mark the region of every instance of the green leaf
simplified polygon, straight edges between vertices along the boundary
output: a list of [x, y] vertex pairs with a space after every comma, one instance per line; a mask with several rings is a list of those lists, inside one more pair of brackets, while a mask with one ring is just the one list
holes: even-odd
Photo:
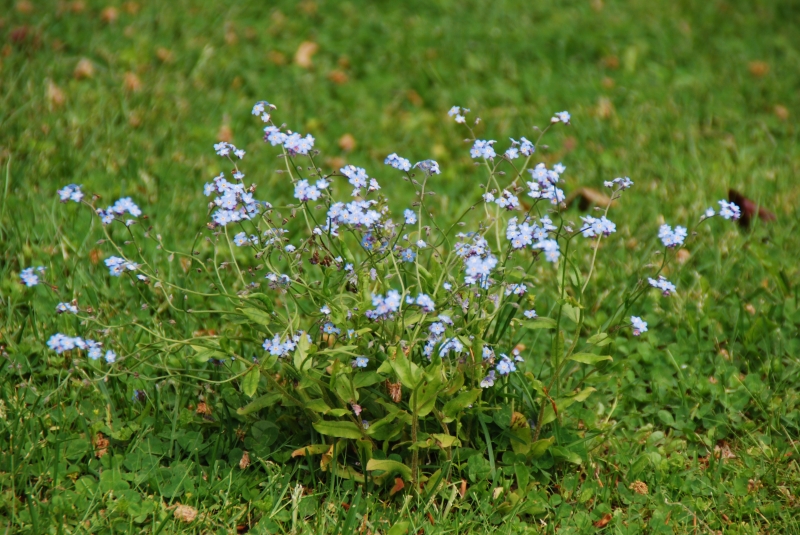
[[260, 369], [255, 366], [244, 376], [242, 383], [242, 389], [245, 395], [252, 398], [255, 394], [257, 389], [260, 377]]
[[354, 356], [360, 356], [360, 354], [353, 351], [359, 346], [351, 345], [345, 345], [347, 346], [342, 346], [330, 348], [321, 351], [318, 353], [329, 355], [342, 353]]
[[253, 308], [247, 308], [239, 309], [245, 316], [253, 322], [262, 325], [269, 325], [271, 322], [271, 318], [269, 314], [259, 309]]
[[320, 421], [312, 424], [315, 430], [321, 434], [324, 435], [340, 438], [355, 439], [360, 438], [362, 435], [361, 431], [355, 423], [346, 421]]
[[433, 409], [442, 384], [441, 380], [437, 378], [429, 382], [424, 383], [417, 389], [416, 393], [412, 393], [412, 400], [416, 394], [415, 404], [413, 408], [415, 414], [421, 417], [430, 413]]
[[409, 480], [411, 477], [411, 468], [401, 462], [385, 459], [382, 460], [378, 459], [370, 459], [367, 463], [367, 471], [371, 471], [380, 470], [392, 474], [397, 473], [401, 475], [404, 479]]
[[457, 414], [468, 406], [474, 404], [480, 396], [482, 391], [481, 389], [477, 388], [468, 391], [462, 392], [445, 404], [442, 411], [446, 417], [455, 418]]
[[532, 443], [530, 451], [530, 456], [533, 458], [539, 458], [543, 456], [548, 450], [554, 441], [554, 437], [548, 437], [550, 438], [541, 439], [536, 441]]
[[449, 435], [441, 433], [431, 434], [430, 437], [434, 439], [437, 445], [441, 448], [448, 448], [456, 446], [456, 447], [461, 446], [461, 442], [457, 437], [453, 435]]
[[570, 304], [565, 303], [562, 307], [562, 312], [563, 310], [565, 316], [575, 323], [579, 323], [580, 315], [580, 309], [577, 307]]
[[588, 344], [597, 346], [598, 347], [602, 347], [609, 344], [614, 340], [606, 333], [602, 332], [594, 335], [590, 337], [587, 341]]
[[263, 408], [274, 405], [281, 398], [281, 394], [277, 392], [273, 392], [260, 396], [245, 406], [237, 409], [237, 414], [244, 416], [260, 410]]
[[530, 451], [532, 437], [530, 425], [524, 415], [518, 412], [513, 412], [510, 430], [510, 433], [519, 440], [512, 440], [510, 441], [512, 449], [515, 453], [526, 454]]
[[575, 353], [570, 356], [569, 360], [591, 365], [595, 365], [599, 362], [607, 360], [613, 360], [611, 356], [605, 355], [598, 355], [590, 353]]
[[392, 525], [392, 527], [387, 531], [387, 535], [406, 535], [408, 532], [410, 523], [407, 521], [401, 521], [403, 522], [398, 522]]
[[375, 372], [369, 371], [371, 372], [361, 372], [354, 374], [353, 379], [353, 384], [355, 388], [360, 388], [370, 386], [384, 381], [384, 378], [379, 374]]
[[578, 454], [565, 448], [559, 447], [553, 447], [551, 450], [552, 456], [558, 459], [563, 459], [571, 463], [578, 465], [582, 464], [583, 460]]
[[314, 399], [306, 402], [305, 407], [310, 410], [324, 414], [326, 414], [332, 409], [321, 399]]
[[528, 329], [553, 329], [557, 327], [557, 323], [554, 319], [546, 317], [541, 317], [531, 321], [527, 321], [523, 322], [523, 326]]
[[394, 360], [386, 361], [391, 363], [392, 368], [402, 384], [409, 389], [414, 389], [419, 382], [421, 373], [417, 365], [409, 361], [402, 351], [398, 351]]
[[306, 371], [311, 368], [312, 363], [312, 359], [308, 358], [309, 354], [312, 353], [311, 348], [312, 347], [306, 336], [300, 336], [295, 353], [294, 352], [293, 361], [295, 368], [299, 371]]

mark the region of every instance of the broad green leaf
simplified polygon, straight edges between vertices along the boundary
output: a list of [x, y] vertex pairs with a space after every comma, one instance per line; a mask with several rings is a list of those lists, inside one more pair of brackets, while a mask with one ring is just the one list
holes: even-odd
[[529, 453], [532, 458], [539, 458], [543, 456], [554, 442], [554, 437], [549, 437], [549, 438], [537, 440], [531, 444], [530, 452]]
[[614, 340], [606, 333], [602, 332], [594, 335], [590, 337], [587, 341], [588, 344], [594, 345], [598, 347], [602, 347], [609, 344]]
[[573, 322], [577, 324], [580, 319], [580, 309], [577, 307], [566, 303], [562, 306], [562, 310], [565, 316]]
[[460, 440], [454, 435], [440, 434], [431, 434], [430, 437], [434, 439], [437, 445], [441, 448], [459, 447], [461, 444]]
[[370, 372], [361, 372], [354, 374], [353, 379], [353, 384], [355, 388], [360, 388], [370, 386], [384, 381], [384, 378], [376, 372], [368, 371]]
[[423, 384], [418, 387], [415, 393], [412, 393], [412, 398], [415, 402], [413, 408], [415, 414], [421, 417], [428, 415], [433, 409], [442, 384], [438, 378]]
[[332, 409], [321, 399], [314, 399], [306, 402], [305, 407], [310, 410], [324, 414], [326, 414]]
[[576, 402], [583, 402], [591, 394], [597, 390], [593, 387], [587, 387], [572, 396], [572, 399]]
[[312, 347], [306, 336], [300, 336], [293, 358], [293, 362], [297, 371], [306, 371], [311, 368], [312, 363], [312, 359], [308, 358], [309, 354], [312, 353], [311, 348]]
[[411, 314], [404, 318], [404, 322], [406, 326], [419, 323], [424, 318], [424, 313], [418, 312]]
[[396, 473], [401, 475], [404, 479], [409, 480], [411, 477], [411, 468], [401, 462], [385, 459], [370, 459], [367, 463], [367, 471], [371, 471], [380, 470], [392, 474]]
[[555, 446], [551, 448], [551, 453], [553, 457], [563, 459], [571, 463], [578, 465], [582, 464], [583, 460], [578, 454], [574, 452], [562, 447], [557, 447]]
[[269, 325], [272, 319], [269, 314], [261, 310], [256, 308], [248, 308], [239, 309], [245, 316], [253, 322], [262, 325]]
[[193, 359], [196, 364], [201, 364], [206, 363], [210, 358], [223, 359], [227, 359], [228, 355], [218, 349], [214, 349], [196, 345], [191, 345], [192, 348], [195, 352]]
[[575, 353], [570, 356], [569, 360], [591, 365], [597, 364], [599, 362], [607, 360], [613, 360], [611, 356], [605, 355], [598, 355], [590, 353]]
[[401, 521], [403, 522], [398, 522], [392, 525], [392, 527], [387, 531], [387, 535], [404, 535], [408, 534], [410, 522], [406, 521]]
[[318, 352], [321, 354], [331, 355], [336, 354], [346, 354], [356, 356], [360, 356], [360, 354], [352, 352], [359, 346], [352, 345], [343, 346], [330, 348]]
[[402, 425], [398, 422], [396, 422], [398, 413], [391, 413], [378, 420], [370, 423], [369, 427], [365, 431], [368, 436], [377, 440], [387, 440], [403, 431], [404, 425]]
[[402, 351], [398, 351], [394, 359], [389, 361], [394, 371], [403, 385], [404, 386], [410, 389], [414, 389], [417, 385], [419, 381], [421, 373], [417, 365], [409, 361]]
[[312, 424], [315, 430], [323, 435], [341, 438], [356, 439], [362, 436], [361, 430], [359, 428], [355, 423], [347, 421], [320, 421]]
[[462, 392], [445, 404], [442, 411], [446, 417], [455, 418], [457, 414], [468, 406], [474, 404], [480, 396], [482, 391], [481, 389], [477, 388], [464, 392]]
[[281, 394], [277, 392], [271, 392], [257, 398], [245, 406], [237, 409], [237, 414], [244, 416], [273, 405], [280, 400]]
[[260, 370], [258, 367], [254, 366], [244, 377], [242, 381], [242, 389], [245, 395], [252, 398], [255, 394], [257, 389], [260, 377]]

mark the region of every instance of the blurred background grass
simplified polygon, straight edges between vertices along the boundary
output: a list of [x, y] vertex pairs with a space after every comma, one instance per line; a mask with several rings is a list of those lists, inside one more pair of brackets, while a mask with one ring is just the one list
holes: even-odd
[[[4, 224], [30, 222], [31, 211], [17, 208], [52, 201], [54, 188], [73, 181], [109, 199], [128, 193], [155, 205], [150, 212], [168, 226], [197, 225], [201, 184], [219, 171], [211, 145], [222, 137], [248, 149], [247, 176], [261, 185], [259, 197], [274, 200], [288, 191], [267, 151], [255, 152], [262, 143], [257, 123], [249, 114], [253, 101], [264, 98], [278, 105], [277, 118], [293, 129], [313, 133], [330, 167], [345, 161], [361, 165], [381, 179], [385, 154], [397, 151], [414, 161], [434, 157], [444, 168], [438, 192], [475, 197], [475, 178], [462, 179], [470, 165], [460, 131], [444, 115], [451, 105], [468, 106], [485, 121], [478, 134], [498, 140], [532, 134], [532, 125], [545, 125], [553, 112], [568, 109], [573, 113], [573, 126], [550, 135], [548, 160], [566, 163], [571, 184], [599, 185], [603, 180], [626, 174], [635, 180], [647, 210], [632, 210], [630, 224], [635, 225], [660, 213], [685, 217], [736, 188], [788, 215], [794, 211], [800, 189], [793, 186], [798, 164], [796, 123], [800, 60], [792, 23], [798, 15], [787, 2], [625, 2], [589, 0], [560, 2], [325, 2], [213, 3], [180, 1], [171, 3], [33, 2], [8, 3], [1, 24], [5, 39], [1, 62], [0, 161], [6, 174]], [[405, 189], [383, 180], [385, 190], [403, 199]]]

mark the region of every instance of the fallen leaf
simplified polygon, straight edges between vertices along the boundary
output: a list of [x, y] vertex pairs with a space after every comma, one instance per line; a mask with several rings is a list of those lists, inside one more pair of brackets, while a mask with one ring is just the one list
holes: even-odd
[[603, 119], [609, 119], [614, 113], [614, 107], [612, 102], [608, 97], [602, 96], [598, 100], [596, 111], [597, 116]]
[[308, 69], [312, 67], [312, 58], [319, 48], [318, 44], [310, 41], [304, 41], [299, 46], [294, 57], [294, 62], [301, 67]]
[[634, 492], [641, 495], [648, 495], [649, 491], [647, 484], [640, 480], [637, 480], [630, 484], [628, 488]]
[[132, 1], [128, 1], [123, 4], [123, 8], [126, 12], [127, 13], [132, 15], [136, 15], [140, 9], [140, 5], [136, 2]]
[[774, 108], [774, 112], [778, 119], [785, 121], [789, 118], [789, 110], [785, 106], [781, 105], [776, 105]]
[[566, 202], [568, 207], [575, 201], [577, 200], [579, 209], [585, 211], [594, 205], [605, 209], [610, 203], [613, 208], [616, 203], [609, 197], [603, 193], [591, 188], [581, 187], [576, 189], [567, 197]]
[[400, 382], [392, 383], [387, 379], [385, 383], [389, 394], [392, 400], [396, 403], [400, 403], [402, 399], [402, 385]]
[[391, 490], [390, 491], [390, 495], [394, 496], [393, 495], [403, 490], [405, 485], [401, 477], [396, 477], [395, 479], [395, 483]]
[[132, 72], [126, 72], [124, 76], [124, 86], [127, 91], [132, 92], [137, 92], [141, 90], [142, 84], [140, 80], [136, 74]]
[[29, 1], [23, 0], [16, 3], [16, 9], [18, 13], [27, 15], [33, 12], [34, 8], [33, 4]]
[[594, 527], [599, 528], [605, 527], [612, 519], [612, 514], [608, 513], [606, 513], [602, 518], [598, 520], [593, 523]]
[[176, 519], [186, 523], [191, 523], [196, 518], [198, 513], [197, 509], [191, 506], [186, 505], [178, 504], [174, 511], [173, 515]]
[[739, 225], [745, 228], [749, 227], [752, 218], [757, 215], [762, 221], [774, 221], [777, 219], [775, 214], [767, 209], [756, 204], [756, 202], [748, 198], [743, 194], [733, 189], [729, 189], [728, 196], [730, 202], [733, 202], [741, 208], [741, 216], [739, 219]]
[[461, 484], [459, 491], [460, 495], [463, 498], [465, 496], [467, 488], [467, 481], [466, 479], [462, 479]]
[[95, 70], [94, 66], [92, 62], [86, 58], [80, 59], [73, 72], [74, 77], [79, 80], [91, 78], [94, 76]]
[[249, 453], [248, 451], [244, 451], [240, 460], [239, 465], [240, 469], [244, 470], [245, 469], [249, 466], [250, 462], [250, 458]]
[[757, 60], [758, 61], [753, 61], [748, 64], [748, 69], [751, 74], [756, 77], [763, 77], [769, 72], [770, 68], [766, 62]]
[[413, 105], [418, 107], [423, 105], [424, 102], [421, 96], [413, 89], [409, 89], [406, 94], [409, 101]]
[[79, 14], [85, 11], [86, 7], [85, 3], [81, 0], [77, 0], [69, 3], [69, 10], [75, 14]]
[[348, 80], [348, 77], [346, 73], [340, 70], [333, 70], [327, 74], [327, 78], [331, 81], [339, 85], [345, 84]]
[[678, 261], [680, 264], [684, 264], [687, 262], [691, 255], [689, 251], [684, 248], [682, 248], [677, 251], [676, 257]]
[[118, 10], [114, 7], [109, 6], [103, 9], [100, 16], [102, 21], [108, 24], [113, 24], [119, 18], [119, 14]]
[[602, 59], [602, 63], [604, 67], [610, 69], [615, 70], [619, 68], [620, 64], [619, 58], [615, 55], [610, 55], [612, 56], [607, 56]]
[[63, 90], [50, 80], [48, 78], [47, 83], [46, 96], [49, 103], [54, 107], [58, 107], [62, 106], [65, 102], [66, 96]]
[[163, 63], [171, 63], [174, 59], [174, 55], [170, 50], [163, 47], [157, 48], [156, 54], [157, 58]]
[[346, 152], [352, 151], [356, 146], [356, 141], [352, 134], [346, 133], [339, 139], [338, 143], [340, 148]]
[[269, 61], [276, 65], [281, 66], [286, 64], [286, 55], [278, 51], [272, 50], [267, 53], [267, 57]]
[[227, 123], [223, 123], [217, 133], [217, 139], [222, 142], [231, 142], [233, 135], [231, 127]]
[[109, 444], [109, 440], [105, 438], [102, 433], [97, 433], [94, 438], [95, 454], [98, 459], [106, 455]]

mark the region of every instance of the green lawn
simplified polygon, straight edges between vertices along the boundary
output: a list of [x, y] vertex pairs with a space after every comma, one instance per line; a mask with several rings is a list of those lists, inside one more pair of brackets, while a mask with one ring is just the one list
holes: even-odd
[[[0, 17], [0, 344], [0, 530], [6, 533], [234, 533], [248, 528], [250, 533], [386, 533], [399, 519], [410, 521], [408, 533], [524, 532], [608, 533], [800, 533], [800, 397], [799, 188], [800, 44], [796, 35], [799, 12], [788, 2], [563, 1], [251, 2], [100, 3], [89, 2], [4, 2]], [[552, 433], [563, 447], [579, 444], [577, 459], [544, 457], [522, 475], [513, 458], [491, 460], [492, 466], [462, 466], [468, 488], [500, 488], [531, 481], [524, 512], [493, 492], [461, 494], [461, 475], [443, 490], [396, 494], [321, 475], [312, 461], [290, 459], [294, 437], [237, 417], [234, 410], [247, 402], [238, 391], [220, 384], [213, 425], [196, 412], [199, 394], [217, 399], [192, 378], [143, 379], [128, 371], [98, 381], [49, 352], [43, 343], [58, 329], [79, 328], [77, 320], [54, 316], [55, 303], [76, 298], [110, 317], [139, 296], [110, 278], [99, 259], [112, 253], [86, 211], [59, 203], [54, 190], [73, 182], [109, 202], [130, 195], [142, 208], [167, 249], [189, 250], [207, 222], [202, 185], [220, 171], [212, 145], [224, 136], [248, 151], [248, 181], [257, 182], [259, 198], [288, 202], [293, 191], [249, 110], [261, 98], [278, 105], [277, 120], [316, 137], [324, 169], [352, 162], [381, 178], [396, 214], [409, 204], [413, 193], [406, 182], [392, 183], [382, 161], [392, 151], [416, 161], [434, 157], [441, 165], [430, 207], [442, 220], [474, 203], [482, 176], [473, 167], [462, 132], [445, 114], [453, 104], [468, 107], [483, 119], [478, 134], [505, 147], [509, 137], [532, 136], [556, 111], [570, 110], [573, 123], [548, 135], [542, 159], [567, 165], [568, 193], [580, 185], [600, 189], [603, 181], [629, 175], [637, 184], [611, 213], [619, 231], [602, 248], [592, 294], [592, 328], [606, 320], [615, 291], [641, 277], [653, 259], [655, 234], [661, 222], [688, 224], [733, 188], [776, 213], [776, 222], [754, 222], [750, 229], [721, 224], [713, 234], [703, 226], [682, 269], [672, 272], [681, 290], [675, 301], [645, 301], [650, 331], [640, 339], [619, 338], [608, 379]], [[226, 329], [225, 320], [171, 317], [176, 332]], [[18, 281], [22, 268], [45, 265], [53, 287], [24, 288]], [[178, 502], [200, 510], [196, 522], [184, 525], [172, 515]], [[110, 438], [108, 453], [98, 460], [89, 441], [100, 430]], [[295, 54], [304, 41], [319, 46], [307, 66], [298, 65]], [[130, 392], [148, 383], [148, 400], [131, 399]], [[244, 449], [253, 452], [248, 469], [237, 468]], [[188, 277], [170, 262], [170, 276]]]

